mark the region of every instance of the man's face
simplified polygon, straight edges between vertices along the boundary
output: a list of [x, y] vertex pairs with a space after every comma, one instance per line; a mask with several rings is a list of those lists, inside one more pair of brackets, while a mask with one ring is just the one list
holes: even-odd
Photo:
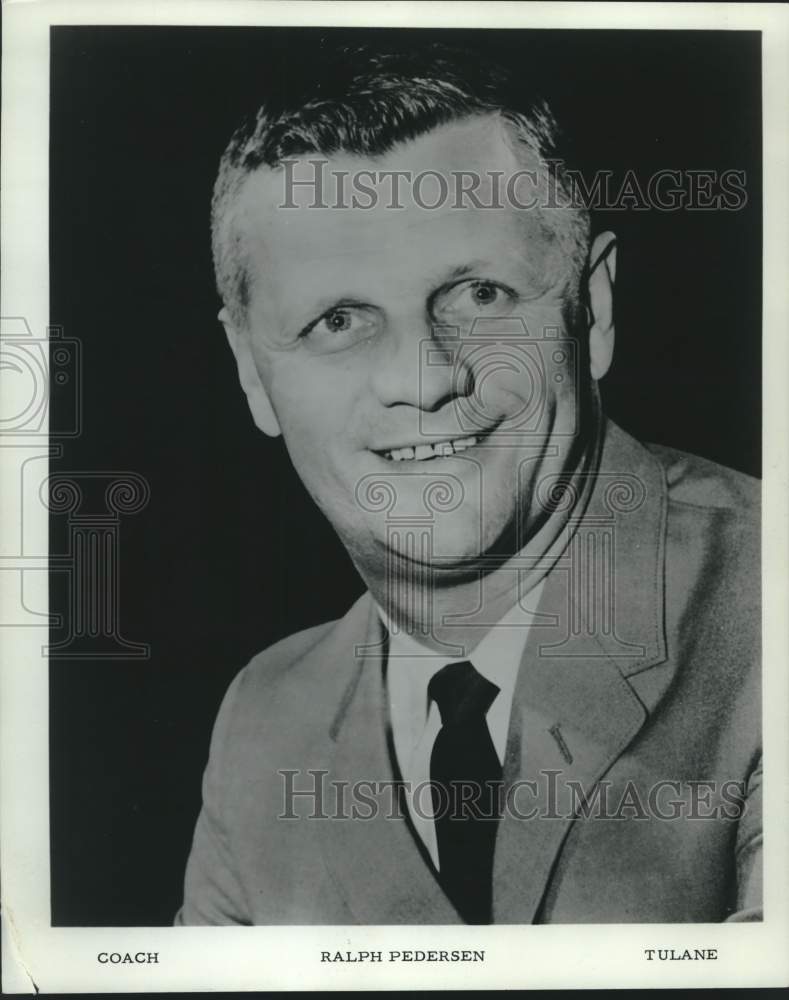
[[[267, 433], [281, 432], [296, 470], [364, 573], [380, 572], [389, 556], [399, 565], [440, 561], [449, 575], [509, 538], [524, 540], [542, 508], [535, 494], [539, 479], [563, 468], [577, 429], [578, 379], [579, 346], [568, 337], [565, 291], [569, 267], [539, 211], [520, 211], [490, 185], [537, 165], [516, 157], [498, 123], [490, 117], [446, 125], [373, 160], [344, 154], [328, 158], [324, 176], [341, 171], [438, 171], [448, 178], [450, 195], [438, 209], [421, 208], [407, 183], [400, 185], [400, 208], [391, 208], [391, 181], [380, 183], [375, 207], [312, 208], [314, 190], [297, 186], [286, 195], [297, 208], [281, 208], [286, 199], [283, 170], [261, 169], [246, 181], [240, 200], [252, 282], [247, 328], [231, 335], [254, 416]], [[480, 176], [476, 203], [466, 197], [457, 208], [455, 176], [462, 171]], [[430, 205], [438, 199], [438, 182], [426, 180], [416, 198]], [[521, 202], [536, 194], [524, 176], [515, 190]], [[431, 542], [409, 542], [427, 526]], [[314, 177], [313, 167], [295, 169], [296, 178]], [[333, 203], [333, 186], [323, 196]]]

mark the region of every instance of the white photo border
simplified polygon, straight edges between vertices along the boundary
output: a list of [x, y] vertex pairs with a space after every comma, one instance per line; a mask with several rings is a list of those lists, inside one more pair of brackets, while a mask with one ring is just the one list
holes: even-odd
[[[2, 140], [2, 317], [24, 317], [37, 337], [48, 328], [49, 100], [49, 49], [51, 25], [279, 25], [759, 30], [763, 41], [764, 203], [763, 529], [765, 788], [765, 917], [762, 923], [744, 924], [445, 927], [51, 928], [48, 757], [48, 662], [40, 653], [48, 641], [47, 626], [1, 627], [0, 790], [2, 809], [3, 987], [6, 992], [89, 993], [95, 992], [244, 991], [271, 989], [673, 987], [781, 986], [789, 984], [789, 779], [789, 644], [787, 571], [789, 567], [789, 408], [786, 401], [789, 254], [787, 250], [789, 151], [786, 117], [789, 101], [789, 8], [781, 5], [737, 3], [409, 3], [251, 2], [247, 0], [116, 0], [8, 0], [4, 5]], [[48, 522], [45, 507], [22, 511], [18, 494], [19, 452], [0, 441], [0, 524], [25, 516], [25, 539], [36, 552], [47, 552]], [[320, 964], [320, 951], [425, 949], [433, 949], [485, 949], [484, 963]], [[715, 962], [647, 962], [645, 948], [717, 948]], [[45, 559], [38, 572], [25, 573], [25, 596], [33, 608], [46, 608], [49, 594]], [[158, 953], [157, 964], [99, 965], [97, 955], [102, 952]], [[0, 573], [0, 607], [19, 598], [17, 573]], [[14, 383], [1, 374], [3, 392], [14, 393]]]

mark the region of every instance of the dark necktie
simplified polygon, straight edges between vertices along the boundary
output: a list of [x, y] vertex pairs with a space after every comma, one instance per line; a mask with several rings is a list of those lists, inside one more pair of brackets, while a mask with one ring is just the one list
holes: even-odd
[[480, 674], [468, 660], [446, 665], [433, 676], [428, 687], [428, 696], [438, 704], [442, 723], [431, 754], [431, 789], [437, 837], [441, 884], [463, 919], [470, 924], [490, 923], [492, 919], [492, 875], [494, 846], [499, 817], [502, 768], [491, 739], [485, 715], [500, 689]]

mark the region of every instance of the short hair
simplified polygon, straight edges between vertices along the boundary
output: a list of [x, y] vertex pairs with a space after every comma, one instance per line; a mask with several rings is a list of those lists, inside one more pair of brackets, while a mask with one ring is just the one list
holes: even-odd
[[311, 68], [296, 88], [281, 88], [236, 128], [222, 156], [213, 194], [211, 215], [212, 245], [217, 290], [234, 323], [244, 325], [250, 300], [251, 281], [244, 238], [236, 219], [237, 198], [247, 177], [262, 167], [277, 168], [284, 160], [313, 153], [328, 157], [339, 152], [371, 156], [386, 154], [399, 143], [411, 141], [442, 125], [482, 115], [497, 116], [516, 139], [539, 159], [542, 183], [551, 172], [555, 191], [563, 200], [559, 210], [549, 208], [545, 213], [569, 265], [569, 285], [576, 290], [588, 255], [590, 232], [589, 212], [578, 200], [567, 170], [569, 143], [546, 99], [519, 69], [516, 73], [471, 51], [431, 43], [402, 51], [383, 51], [376, 45], [343, 46]]

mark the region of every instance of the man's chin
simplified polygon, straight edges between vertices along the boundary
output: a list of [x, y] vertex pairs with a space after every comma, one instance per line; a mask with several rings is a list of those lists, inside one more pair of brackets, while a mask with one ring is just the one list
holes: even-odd
[[346, 525], [340, 536], [357, 568], [365, 579], [400, 579], [412, 586], [423, 584], [442, 587], [464, 584], [496, 570], [516, 554], [517, 536], [514, 524], [509, 523], [498, 532], [490, 530], [491, 524], [487, 525], [486, 537], [481, 537], [479, 520], [468, 518], [464, 524], [447, 525], [419, 523], [416, 518], [392, 525], [383, 537], [378, 524], [366, 531], [357, 524], [355, 533]]
[[[449, 587], [476, 580], [499, 567], [514, 554], [497, 545], [480, 551], [480, 547], [470, 548], [430, 545], [431, 538], [425, 533], [422, 546], [410, 544], [394, 548], [390, 538], [385, 546], [386, 558], [392, 575], [408, 581], [413, 584], [423, 580], [436, 587]], [[416, 536], [412, 535], [411, 542], [416, 541]]]

